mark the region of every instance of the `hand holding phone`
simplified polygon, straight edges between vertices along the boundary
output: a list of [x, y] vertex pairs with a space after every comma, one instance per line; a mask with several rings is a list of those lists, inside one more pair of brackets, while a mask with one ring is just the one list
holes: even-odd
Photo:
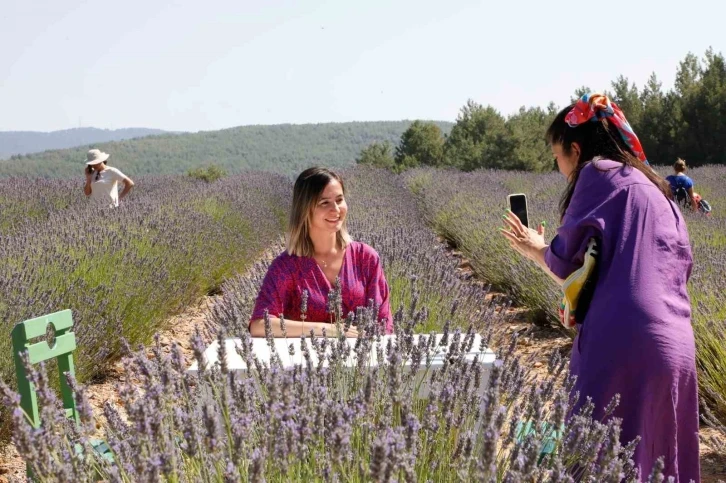
[[520, 193], [516, 194], [511, 194], [507, 196], [507, 200], [510, 210], [518, 217], [521, 222], [525, 227], [529, 227], [528, 216], [527, 199], [525, 194]]
[[87, 166], [85, 171], [87, 175], [89, 175], [93, 173], [93, 168], [90, 164], [89, 166]]

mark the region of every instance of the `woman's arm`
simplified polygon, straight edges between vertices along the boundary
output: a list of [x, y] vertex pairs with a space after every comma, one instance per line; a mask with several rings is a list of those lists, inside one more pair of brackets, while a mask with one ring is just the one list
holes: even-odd
[[393, 321], [390, 306], [390, 288], [387, 282], [382, 266], [379, 254], [371, 247], [367, 245], [363, 245], [364, 249], [364, 254], [367, 258], [367, 262], [365, 265], [368, 269], [366, 276], [366, 301], [373, 300], [379, 309], [378, 312], [377, 322], [382, 325], [382, 328], [386, 334], [393, 334]]
[[564, 280], [552, 272], [546, 263], [545, 258], [545, 254], [549, 246], [545, 246], [533, 252], [531, 258], [548, 276], [557, 283], [560, 288], [564, 284]]
[[695, 199], [694, 192], [692, 187], [689, 187], [687, 191], [689, 195], [691, 201], [692, 207], [694, 211], [698, 211], [698, 204]]
[[119, 199], [123, 199], [131, 190], [134, 186], [135, 184], [130, 178], [126, 177], [121, 181], [124, 183], [124, 187], [123, 191], [119, 194]]
[[[316, 322], [306, 322], [290, 320], [285, 319], [285, 329], [284, 334], [281, 326], [281, 322], [279, 318], [270, 317], [271, 328], [273, 337], [284, 337], [297, 338], [304, 334], [307, 337], [312, 329], [315, 336], [322, 336], [324, 328], [327, 337], [334, 337], [339, 335], [335, 324]], [[264, 319], [257, 319], [250, 322], [249, 330], [252, 337], [265, 337], [265, 324]], [[346, 333], [346, 337], [357, 337], [358, 333], [356, 327], [350, 327]]]
[[84, 187], [84, 192], [85, 196], [90, 196], [92, 193], [92, 174], [86, 169], [85, 171], [86, 179]]
[[518, 252], [534, 262], [561, 287], [565, 281], [552, 272], [548, 266], [545, 259], [545, 255], [549, 246], [544, 243], [544, 224], [540, 225], [537, 231], [524, 226], [516, 215], [508, 210], [504, 219], [509, 229], [500, 229], [501, 232], [509, 242], [512, 247]]

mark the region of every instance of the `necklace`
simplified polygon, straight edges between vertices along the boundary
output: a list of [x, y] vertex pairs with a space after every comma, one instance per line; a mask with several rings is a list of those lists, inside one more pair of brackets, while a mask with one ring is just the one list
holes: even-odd
[[323, 259], [318, 259], [317, 257], [313, 256], [313, 257], [319, 265], [320, 264], [323, 268], [327, 268], [328, 266], [328, 262]]
[[331, 258], [334, 260], [340, 256], [340, 252], [336, 250], [335, 252], [329, 252], [322, 255], [314, 253], [312, 256], [315, 261], [325, 269], [328, 268], [329, 263], [324, 258]]

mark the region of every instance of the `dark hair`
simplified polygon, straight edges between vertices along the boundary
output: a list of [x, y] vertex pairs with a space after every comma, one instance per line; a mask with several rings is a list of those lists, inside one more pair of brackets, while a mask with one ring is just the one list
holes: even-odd
[[[101, 171], [96, 171], [96, 174], [95, 181], [98, 181], [100, 178]], [[105, 160], [100, 163], [103, 164], [105, 166], [107, 165], [107, 161]]]
[[675, 172], [679, 173], [684, 172], [685, 172], [687, 168], [685, 160], [678, 158], [673, 167], [674, 167]]
[[[336, 180], [340, 185], [345, 195], [345, 186], [341, 176], [326, 168], [318, 167], [313, 167], [305, 170], [298, 177], [294, 185], [292, 204], [290, 214], [288, 230], [287, 250], [290, 255], [305, 256], [312, 256], [314, 252], [312, 241], [309, 235], [309, 228], [310, 218], [316, 204], [325, 188], [332, 180]], [[345, 219], [341, 229], [337, 235], [337, 241], [342, 249], [352, 240], [347, 231]]]
[[572, 144], [577, 143], [580, 147], [581, 152], [575, 169], [568, 180], [568, 185], [559, 202], [560, 215], [563, 216], [569, 205], [582, 168], [596, 158], [600, 158], [612, 160], [641, 171], [667, 198], [672, 199], [671, 191], [668, 183], [663, 179], [649, 166], [638, 159], [622, 138], [616, 126], [608, 122], [606, 118], [595, 121], [583, 123], [573, 128], [565, 122], [565, 118], [575, 104], [571, 104], [558, 113], [546, 132], [546, 141], [551, 144], [560, 144], [564, 153], [569, 154], [572, 149]]

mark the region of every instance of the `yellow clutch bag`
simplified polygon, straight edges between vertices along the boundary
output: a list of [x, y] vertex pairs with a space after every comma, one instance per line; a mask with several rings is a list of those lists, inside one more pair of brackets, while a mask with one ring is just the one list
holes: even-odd
[[566, 327], [570, 328], [575, 327], [577, 322], [575, 316], [583, 291], [583, 289], [591, 278], [596, 266], [598, 253], [597, 243], [595, 238], [590, 238], [584, 258], [583, 266], [566, 278], [562, 286], [563, 296], [559, 311], [561, 323]]

